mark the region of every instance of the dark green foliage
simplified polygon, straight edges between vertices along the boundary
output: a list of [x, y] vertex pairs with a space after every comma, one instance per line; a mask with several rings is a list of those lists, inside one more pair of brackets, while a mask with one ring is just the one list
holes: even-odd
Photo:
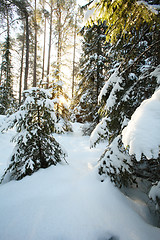
[[114, 140], [110, 145], [105, 151], [101, 157], [100, 160], [99, 173], [101, 177], [102, 182], [108, 174], [110, 178], [113, 183], [120, 188], [123, 186], [129, 186], [133, 184], [134, 183], [136, 184], [135, 176], [132, 175], [133, 172], [132, 169], [133, 164], [127, 151], [124, 149], [120, 136], [119, 136], [114, 139]]
[[14, 179], [19, 180], [26, 176], [26, 175], [30, 175], [37, 171], [41, 168], [46, 168], [52, 165], [56, 165], [57, 163], [61, 161], [61, 158], [64, 154], [59, 144], [55, 139], [54, 137], [50, 136], [46, 136], [46, 135], [42, 137], [42, 133], [39, 132], [41, 131], [37, 131], [37, 136], [31, 136], [31, 139], [27, 139], [29, 140], [24, 144], [21, 140], [19, 140], [17, 149], [15, 147], [15, 152], [12, 156], [11, 158], [11, 162], [6, 172], [9, 176], [10, 180]]
[[[109, 142], [109, 146], [101, 158], [99, 172], [102, 177], [102, 181], [108, 175], [115, 184], [120, 187], [128, 184], [135, 183], [135, 179], [139, 177], [148, 181], [159, 180], [158, 174], [159, 170], [159, 167], [155, 168], [155, 167], [151, 168], [150, 165], [155, 166], [155, 160], [153, 159], [148, 162], [144, 156], [139, 163], [135, 164], [134, 157], [129, 155], [120, 143], [121, 139], [121, 132], [136, 109], [140, 105], [142, 101], [152, 96], [155, 90], [159, 87], [159, 82], [154, 70], [158, 71], [160, 60], [160, 52], [158, 47], [160, 42], [159, 28], [160, 26], [156, 16], [154, 16], [151, 12], [149, 16], [153, 18], [146, 22], [144, 15], [147, 10], [140, 4], [137, 9], [141, 8], [141, 12], [140, 16], [144, 18], [140, 20], [139, 15], [135, 21], [134, 25], [130, 28], [130, 32], [125, 31], [125, 35], [117, 35], [114, 39], [115, 43], [112, 47], [109, 54], [117, 62], [117, 66], [115, 68], [112, 63], [108, 67], [113, 75], [108, 74], [108, 79], [99, 97], [101, 104], [100, 112], [103, 118], [103, 124], [99, 124], [95, 131], [97, 131], [99, 137], [95, 138], [95, 142], [91, 144], [93, 146], [98, 142], [101, 137], [101, 133], [107, 137]], [[121, 20], [111, 27], [110, 30], [121, 23]], [[144, 171], [147, 177], [139, 173]], [[124, 1], [118, 1], [120, 2], [124, 4]], [[159, 160], [157, 160], [157, 164], [159, 164]], [[106, 3], [109, 4], [110, 0]], [[154, 176], [152, 180], [152, 175]]]
[[2, 50], [3, 54], [2, 56], [1, 73], [3, 74], [1, 74], [0, 97], [0, 114], [6, 114], [7, 110], [14, 107], [15, 103], [14, 95], [13, 94], [13, 85], [12, 74], [11, 55], [10, 50], [11, 52], [11, 41], [9, 37], [7, 37], [3, 45], [3, 49]]
[[93, 26], [89, 26], [82, 29], [81, 32], [84, 38], [82, 48], [83, 53], [82, 53], [80, 61], [80, 77], [81, 79], [79, 83], [78, 88], [75, 99], [75, 114], [78, 122], [90, 122], [95, 124], [99, 122], [98, 109], [99, 109], [98, 100], [98, 96], [103, 85], [105, 80], [104, 72], [107, 67], [106, 64], [107, 60], [106, 59], [106, 53], [108, 44], [105, 43], [106, 36], [105, 33], [107, 28], [105, 23], [98, 22], [98, 24], [93, 24]]

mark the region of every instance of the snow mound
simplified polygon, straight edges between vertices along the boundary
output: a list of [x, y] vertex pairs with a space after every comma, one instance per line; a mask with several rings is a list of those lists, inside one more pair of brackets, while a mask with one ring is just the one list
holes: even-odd
[[142, 103], [136, 110], [132, 116], [131, 119], [128, 124], [124, 129], [122, 132], [122, 140], [126, 148], [129, 144], [129, 154], [135, 154], [137, 160], [138, 162], [141, 158], [142, 153], [143, 154], [149, 159], [153, 158], [157, 158], [159, 153], [160, 139], [160, 89], [153, 94], [151, 98], [143, 101]]

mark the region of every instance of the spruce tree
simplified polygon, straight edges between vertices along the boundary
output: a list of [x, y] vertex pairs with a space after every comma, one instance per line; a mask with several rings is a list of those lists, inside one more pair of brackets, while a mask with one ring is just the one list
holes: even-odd
[[[125, 11], [128, 9], [116, 7], [112, 13], [116, 20], [112, 25], [110, 19], [108, 33], [112, 32], [114, 37], [110, 40], [114, 43], [110, 53], [111, 54], [115, 51], [120, 64], [116, 69], [115, 67], [113, 74], [108, 79], [99, 96], [99, 100], [101, 103], [101, 111], [103, 115], [103, 119], [98, 125], [92, 134], [91, 139], [91, 145], [94, 146], [97, 142], [103, 138], [107, 138], [109, 143], [107, 148], [101, 157], [99, 171], [99, 172], [103, 181], [108, 174], [115, 184], [120, 187], [126, 185], [134, 183], [137, 176], [150, 182], [153, 182], [153, 175], [157, 178], [158, 174], [154, 171], [154, 172], [150, 169], [156, 169], [156, 165], [159, 164], [159, 159], [150, 161], [151, 162], [146, 161], [146, 157], [142, 155], [141, 161], [137, 163], [134, 156], [129, 156], [128, 150], [125, 149], [122, 143], [121, 132], [128, 122], [136, 108], [140, 105], [142, 101], [152, 96], [155, 90], [159, 87], [158, 72], [160, 62], [159, 61], [160, 52], [157, 47], [160, 41], [159, 34], [159, 21], [156, 15], [153, 14], [144, 4], [129, 1], [125, 4], [131, 4], [132, 8], [131, 22], [135, 20], [134, 24], [129, 26], [120, 24], [124, 21], [128, 22], [130, 18], [129, 15], [124, 15], [124, 19], [118, 19], [118, 11]], [[110, 10], [113, 9], [114, 2], [107, 1], [107, 5], [103, 6], [107, 11], [105, 20], [111, 14]], [[139, 13], [136, 17], [133, 5], [137, 8]], [[124, 1], [120, 1], [120, 5], [125, 6]], [[145, 13], [147, 12], [149, 17], [146, 21]], [[118, 31], [116, 36], [114, 31]], [[119, 30], [115, 27], [121, 27]], [[152, 164], [153, 168], [150, 167]]]
[[56, 132], [56, 124], [57, 118], [54, 109], [54, 103], [51, 99], [51, 95], [48, 90], [37, 88], [33, 88], [24, 92], [24, 97], [25, 99], [23, 103], [19, 108], [18, 111], [9, 116], [6, 120], [6, 124], [3, 129], [6, 130], [15, 127], [17, 133], [13, 139], [16, 144], [11, 159], [10, 163], [2, 179], [3, 180], [5, 176], [10, 180], [14, 179], [19, 180], [26, 176], [26, 175], [30, 175], [37, 171], [41, 168], [46, 168], [52, 165], [55, 165], [63, 159], [65, 159], [65, 154], [60, 145], [53, 136], [52, 133]]
[[82, 46], [82, 50], [83, 52], [81, 56], [80, 63], [80, 80], [74, 101], [76, 106], [74, 110], [77, 120], [81, 122], [86, 122], [93, 123], [93, 126], [83, 131], [85, 134], [90, 132], [93, 128], [99, 121], [99, 117], [98, 112], [99, 108], [98, 103], [98, 96], [103, 85], [105, 81], [104, 71], [107, 68], [106, 63], [106, 50], [108, 45], [105, 43], [106, 37], [105, 33], [107, 28], [105, 23], [100, 22], [97, 24], [93, 24], [93, 26], [84, 27], [81, 31], [84, 38]]
[[0, 96], [0, 114], [6, 114], [9, 109], [14, 108], [15, 104], [15, 99], [13, 93], [13, 78], [12, 74], [11, 55], [11, 41], [8, 35], [3, 45], [3, 52], [1, 68], [1, 77]]

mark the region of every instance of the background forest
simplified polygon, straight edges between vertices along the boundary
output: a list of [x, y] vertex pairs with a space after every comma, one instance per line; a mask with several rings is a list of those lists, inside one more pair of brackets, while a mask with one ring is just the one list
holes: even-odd
[[[160, 188], [160, 105], [160, 5], [158, 0], [147, 0], [143, 1], [131, 0], [98, 0], [84, 1], [84, 5], [75, 0], [0, 0], [0, 115], [7, 115], [7, 120], [0, 130], [5, 131], [15, 126], [18, 134], [14, 139], [17, 145], [11, 159], [11, 163], [2, 177], [2, 183], [6, 178], [21, 180], [25, 175], [30, 175], [42, 168], [47, 168], [65, 159], [66, 154], [52, 135], [53, 133], [60, 134], [73, 131], [71, 122], [81, 122], [83, 135], [90, 136], [90, 147], [93, 148], [101, 142], [105, 143], [106, 147], [98, 161], [98, 172], [101, 183], [109, 177], [112, 183], [128, 196], [135, 189], [146, 194], [149, 207], [154, 208], [157, 221], [159, 226]], [[148, 202], [151, 197], [152, 203]], [[54, 157], [49, 157], [53, 153]]]

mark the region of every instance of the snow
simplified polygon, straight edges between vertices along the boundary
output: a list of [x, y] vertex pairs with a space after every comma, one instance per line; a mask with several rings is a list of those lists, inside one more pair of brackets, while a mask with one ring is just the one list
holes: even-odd
[[118, 77], [118, 67], [106, 82], [102, 89], [101, 90], [101, 91], [98, 98], [99, 104], [102, 101], [103, 95], [104, 97], [108, 90], [109, 89], [112, 87], [112, 89], [106, 103], [106, 110], [108, 110], [108, 109], [113, 107], [115, 105], [117, 97], [116, 96], [116, 92], [121, 90], [122, 89], [120, 85], [121, 81], [122, 83], [122, 79], [119, 75]]
[[[26, 97], [32, 93], [34, 91], [38, 93], [39, 92], [39, 88], [37, 87], [31, 87], [33, 88], [24, 91]], [[52, 98], [52, 95], [49, 89], [45, 89], [41, 88], [41, 90], [46, 96], [50, 98], [51, 96]]]
[[[157, 202], [157, 198], [160, 199], [160, 182], [159, 182], [155, 185], [153, 185], [149, 193], [149, 197], [155, 202]], [[159, 207], [158, 204], [156, 205], [157, 209], [157, 211]]]
[[153, 76], [157, 78], [157, 83], [160, 84], [160, 65], [158, 65], [158, 66], [151, 74], [151, 76]]
[[147, 65], [142, 65], [140, 68], [141, 73], [144, 73], [151, 68], [151, 66], [146, 64]]
[[[15, 136], [15, 131], [13, 130], [9, 130], [7, 133], [3, 134], [0, 131], [0, 175], [1, 177], [3, 173], [5, 168], [8, 166], [10, 156], [11, 156], [13, 149], [13, 148], [15, 144], [9, 141], [13, 138], [14, 134]], [[0, 126], [3, 121], [4, 117], [4, 116], [0, 116]]]
[[[89, 137], [82, 136], [81, 129], [81, 124], [75, 123], [73, 127], [74, 132], [62, 135], [55, 135], [57, 141], [61, 143], [68, 153], [68, 164], [61, 164], [40, 170], [32, 175], [24, 178], [20, 181], [12, 181], [0, 186], [0, 239], [5, 240], [86, 240], [151, 240], [149, 239], [159, 240], [160, 233], [160, 229], [152, 226], [146, 222], [148, 217], [144, 214], [143, 209], [138, 210], [140, 205], [134, 204], [126, 197], [107, 179], [102, 184], [99, 180], [97, 174], [97, 161], [106, 144], [100, 144], [98, 149], [89, 149]], [[9, 141], [13, 133], [11, 131], [0, 135], [0, 154], [1, 174], [6, 165], [7, 160], [14, 146]]]
[[87, 10], [84, 17], [84, 22], [87, 22], [89, 19], [93, 14], [95, 10], [94, 8], [92, 9], [87, 9]]
[[151, 12], [157, 15], [159, 14], [160, 6], [160, 4], [152, 5], [153, 4], [149, 4], [145, 1], [144, 0], [140, 1], [137, 1], [137, 4], [141, 5], [139, 4], [144, 4]]
[[131, 80], [137, 80], [137, 75], [136, 77], [135, 73], [129, 73], [128, 79], [129, 78]]
[[107, 128], [107, 121], [111, 121], [110, 120], [108, 117], [104, 117], [96, 126], [94, 130], [92, 132], [90, 138], [90, 146], [91, 148], [95, 146], [97, 142], [103, 139], [107, 138], [108, 134], [108, 132], [106, 128]]
[[143, 153], [148, 159], [154, 158], [158, 158], [160, 142], [160, 89], [154, 93], [150, 99], [144, 100], [141, 104], [136, 110], [132, 116], [126, 128], [122, 131], [122, 136], [123, 134], [122, 140], [126, 148], [129, 144], [129, 152], [132, 156], [134, 153], [138, 162], [141, 158], [141, 154]]
[[[86, 23], [91, 19], [89, 18], [93, 18], [94, 16], [95, 20], [98, 15], [98, 11], [95, 10], [100, 9], [95, 5], [98, 3], [98, 0], [93, 0], [93, 1], [89, 6], [86, 11], [84, 17], [84, 23]], [[96, 9], [95, 7], [96, 6]]]

